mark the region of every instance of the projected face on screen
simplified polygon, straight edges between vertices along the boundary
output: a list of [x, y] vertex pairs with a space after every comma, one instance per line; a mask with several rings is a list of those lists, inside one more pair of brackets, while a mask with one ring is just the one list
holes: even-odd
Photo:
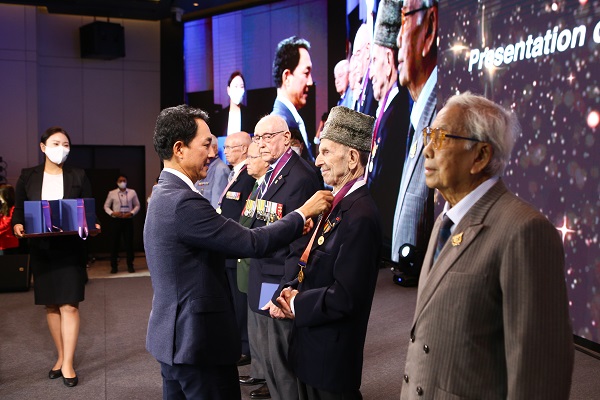
[[482, 94], [512, 110], [518, 115], [523, 132], [517, 142], [504, 181], [517, 194], [541, 210], [557, 228], [562, 236], [566, 257], [566, 275], [574, 334], [600, 343], [600, 246], [599, 242], [600, 210], [600, 173], [598, 131], [600, 116], [600, 56], [600, 2], [588, 0], [544, 2], [536, 0], [518, 1], [441, 1], [439, 72], [439, 101], [443, 102], [452, 94], [469, 90]]

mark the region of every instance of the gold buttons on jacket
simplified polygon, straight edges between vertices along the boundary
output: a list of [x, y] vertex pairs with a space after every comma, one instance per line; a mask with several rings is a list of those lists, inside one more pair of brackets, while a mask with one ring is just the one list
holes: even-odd
[[423, 351], [427, 354], [429, 353], [429, 349], [428, 345], [424, 345], [423, 347]]
[[406, 374], [405, 373], [403, 377], [406, 384], [407, 383], [409, 382], [409, 376]]
[[419, 385], [416, 389], [416, 392], [418, 396], [422, 396], [423, 394], [423, 390]]

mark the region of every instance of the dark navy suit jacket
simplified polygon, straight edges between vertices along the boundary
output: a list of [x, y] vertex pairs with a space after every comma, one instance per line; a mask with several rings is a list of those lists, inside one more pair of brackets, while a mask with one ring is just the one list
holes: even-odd
[[323, 236], [324, 242], [319, 245], [315, 239], [309, 256], [302, 284], [296, 280], [290, 283], [301, 292], [294, 299], [295, 317], [291, 340], [289, 359], [292, 367], [300, 381], [316, 388], [336, 393], [354, 390], [360, 388], [363, 359], [363, 351], [368, 323], [378, 272], [378, 265], [382, 240], [379, 215], [365, 185], [346, 196], [332, 212], [328, 219], [334, 226], [324, 234], [321, 225], [316, 237]]
[[[277, 304], [275, 300], [283, 287], [283, 284], [293, 279], [298, 273], [297, 261], [308, 242], [310, 235], [306, 235], [287, 246], [279, 249], [262, 258], [252, 258], [251, 263], [249, 277], [248, 298], [249, 306], [253, 311], [268, 315], [268, 311], [259, 311], [259, 304], [262, 282], [280, 284], [279, 289], [275, 291], [273, 302]], [[288, 162], [274, 178], [263, 198], [265, 200], [283, 204], [283, 215], [287, 214], [300, 206], [317, 191], [322, 189], [316, 174], [309, 164], [293, 151], [292, 156]], [[265, 221], [257, 220], [255, 215], [250, 226], [255, 227], [265, 225]], [[291, 254], [296, 256], [287, 258]]]
[[[237, 178], [230, 186], [226, 194], [223, 198], [221, 205], [222, 215], [235, 221], [239, 221], [243, 209], [255, 183], [255, 179], [248, 174], [247, 171], [246, 166], [244, 166]], [[237, 269], [237, 259], [226, 259], [226, 268]], [[227, 197], [227, 193], [233, 194], [229, 200]]]
[[241, 352], [240, 339], [225, 270], [225, 254], [237, 257], [257, 257], [282, 246], [301, 236], [303, 221], [299, 213], [293, 213], [268, 227], [252, 230], [242, 227], [238, 222], [219, 215], [206, 199], [192, 189], [176, 175], [162, 171], [157, 185], [153, 189], [152, 200], [149, 204], [144, 229], [144, 245], [154, 291], [146, 341], [147, 350], [159, 361], [166, 364], [221, 365], [232, 365], [238, 360]]
[[[295, 129], [299, 131], [299, 125], [296, 121], [290, 110], [280, 101], [276, 99], [273, 106], [272, 115], [277, 115], [282, 117], [286, 122], [290, 130]], [[310, 143], [311, 139], [308, 135], [308, 131], [306, 139], [310, 142], [304, 142], [304, 147], [302, 151], [301, 157], [311, 163], [315, 159], [311, 150], [309, 153], [309, 149], [313, 150]]]

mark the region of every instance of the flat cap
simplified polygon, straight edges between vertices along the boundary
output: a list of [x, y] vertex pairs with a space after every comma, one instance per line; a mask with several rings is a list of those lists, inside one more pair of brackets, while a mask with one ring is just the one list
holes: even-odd
[[373, 43], [392, 49], [397, 49], [397, 37], [401, 27], [401, 14], [402, 0], [382, 0], [379, 5], [375, 27]]
[[332, 108], [321, 132], [320, 139], [327, 139], [342, 144], [360, 151], [364, 151], [369, 152], [371, 149], [371, 145], [373, 130], [375, 119], [368, 115], [353, 110], [343, 106], [337, 106]]

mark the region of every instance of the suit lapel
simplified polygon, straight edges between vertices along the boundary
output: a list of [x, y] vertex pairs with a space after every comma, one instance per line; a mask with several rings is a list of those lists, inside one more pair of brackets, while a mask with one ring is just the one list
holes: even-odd
[[73, 198], [78, 196], [71, 193], [73, 185], [73, 174], [72, 174], [70, 169], [68, 168], [63, 168], [63, 187], [64, 189], [63, 198], [67, 199], [68, 198]]
[[327, 239], [340, 224], [346, 211], [350, 209], [353, 203], [358, 199], [368, 194], [367, 186], [366, 185], [357, 189], [353, 192], [349, 194], [343, 199], [340, 202], [335, 211], [335, 214], [330, 214], [328, 218], [330, 222], [330, 229], [326, 232], [324, 232], [326, 223], [324, 222], [322, 227], [320, 227], [320, 231], [317, 235], [317, 238], [321, 236], [326, 240], [320, 245], [317, 240], [310, 249], [312, 251], [327, 243]]
[[457, 244], [447, 243], [439, 254], [435, 264], [432, 263], [441, 223], [441, 214], [437, 219], [432, 232], [422, 270], [421, 270], [416, 309], [413, 320], [413, 327], [420, 314], [431, 298], [444, 277], [452, 268], [461, 256], [475, 241], [478, 235], [485, 226], [484, 220], [489, 210], [493, 205], [507, 190], [501, 179], [475, 204], [470, 209], [457, 226], [449, 240], [451, 243], [454, 237], [462, 234], [461, 240], [456, 240]]
[[[410, 154], [410, 148], [416, 142], [416, 152], [414, 157], [409, 157], [405, 160], [403, 178], [401, 184], [400, 193], [405, 195], [408, 184], [412, 179], [413, 174], [414, 174], [424, 148], [423, 143], [422, 130], [432, 122], [436, 114], [436, 107], [437, 101], [436, 92], [435, 88], [428, 99], [420, 119], [416, 128], [408, 150]], [[404, 197], [404, 196], [403, 196], [399, 205], [401, 209]]]
[[299, 160], [299, 156], [293, 151], [290, 158], [284, 167], [278, 172], [276, 176], [272, 178], [272, 182], [268, 187], [266, 192], [262, 199], [267, 200], [271, 200], [274, 195], [285, 185], [285, 178], [288, 176], [292, 169]]

